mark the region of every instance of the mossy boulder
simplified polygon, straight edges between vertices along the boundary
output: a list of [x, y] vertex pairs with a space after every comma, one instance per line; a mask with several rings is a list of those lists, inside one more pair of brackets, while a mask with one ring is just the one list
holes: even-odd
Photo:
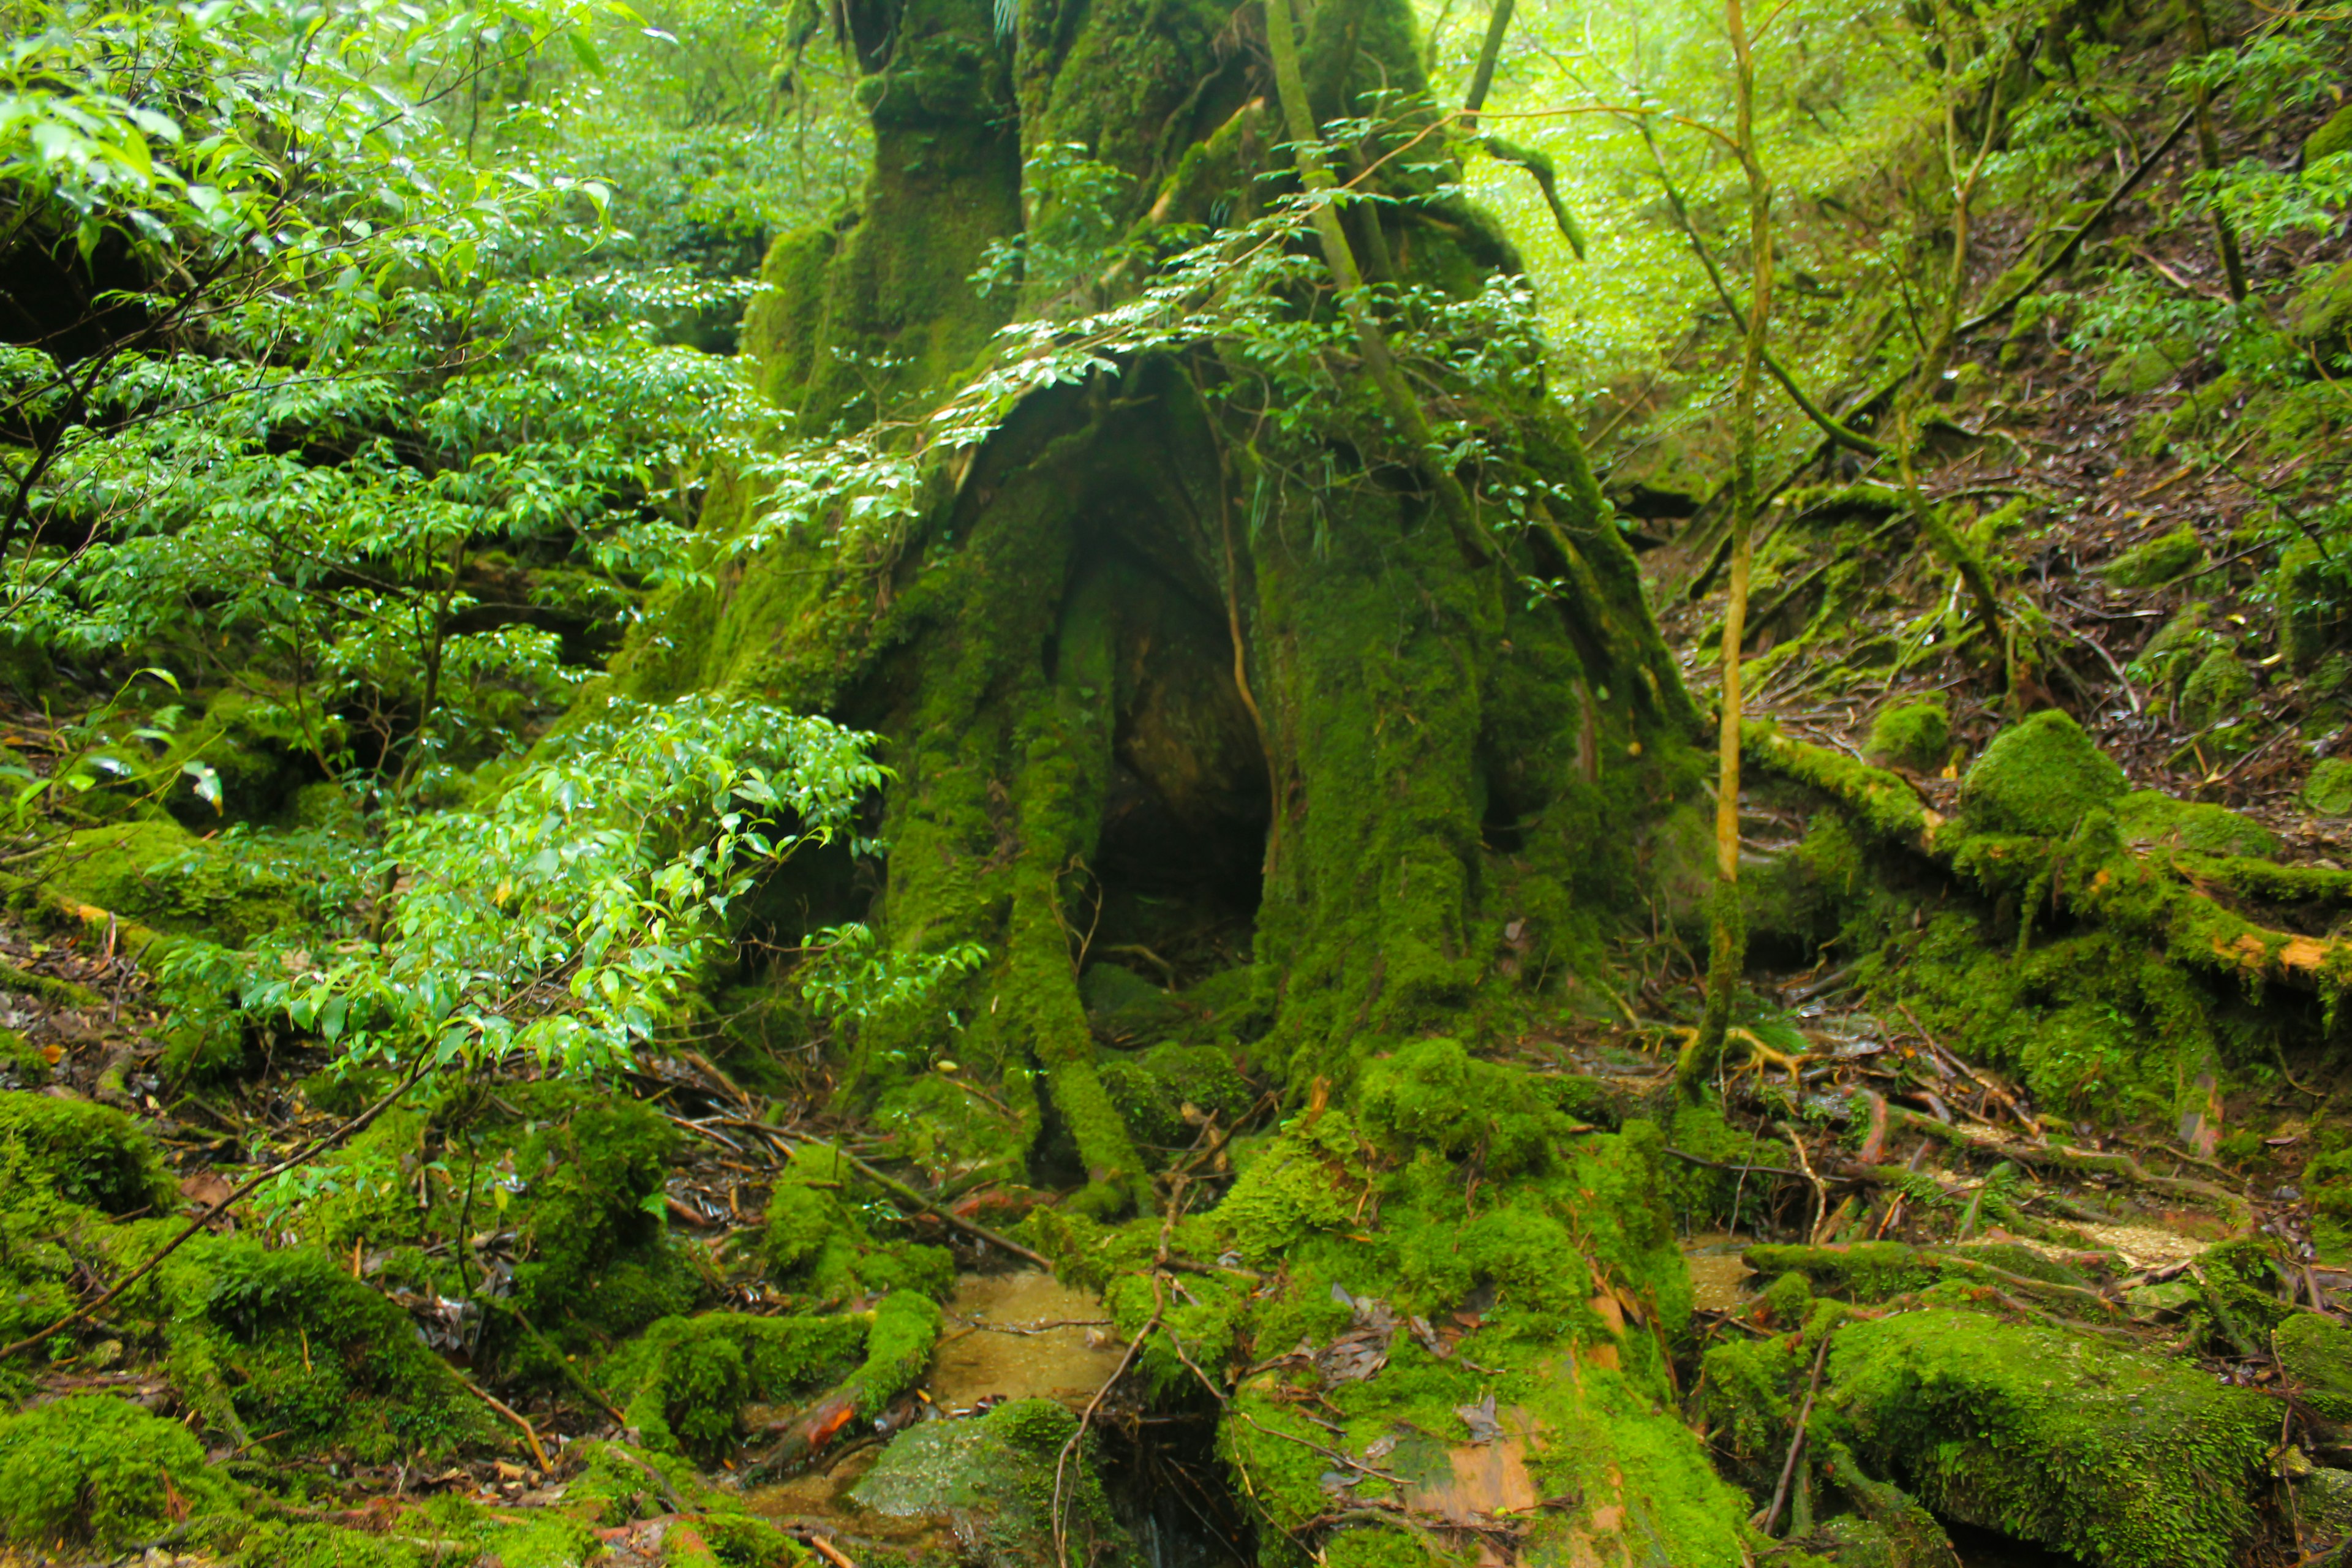
[[2332, 1318], [2315, 1313], [2300, 1312], [2286, 1317], [2273, 1331], [2273, 1346], [2282, 1370], [2303, 1387], [2303, 1398], [2322, 1416], [2335, 1422], [2352, 1421], [2352, 1330]]
[[868, 1327], [857, 1315], [762, 1317], [741, 1313], [716, 1312], [661, 1320], [618, 1352], [604, 1374], [609, 1386], [624, 1400], [626, 1423], [647, 1450], [666, 1454], [685, 1454], [709, 1463], [723, 1457], [740, 1440], [738, 1415], [746, 1404], [779, 1402], [821, 1391], [846, 1376], [858, 1364]]
[[2207, 729], [2232, 719], [2255, 689], [2254, 674], [2242, 657], [2231, 648], [2216, 647], [2197, 664], [2181, 689], [2179, 705], [2182, 721], [2196, 729]]
[[2036, 713], [2000, 732], [1964, 775], [1959, 801], [1966, 825], [1972, 831], [2060, 837], [2071, 834], [2086, 812], [2111, 805], [2127, 787], [2123, 769], [2096, 747], [2070, 716], [2053, 710]]
[[1543, 1095], [1541, 1083], [1521, 1070], [1472, 1058], [1460, 1043], [1442, 1037], [1415, 1041], [1366, 1066], [1359, 1090], [1360, 1121], [1366, 1135], [1402, 1154], [1426, 1148], [1460, 1157], [1476, 1152], [1495, 1175], [1507, 1174], [1543, 1163], [1573, 1121]]
[[[898, 1436], [850, 1495], [864, 1507], [891, 1517], [934, 1520], [951, 1527], [966, 1552], [983, 1568], [1043, 1568], [1056, 1562], [1055, 1511], [1057, 1468], [1064, 1449], [1077, 1434], [1077, 1416], [1058, 1404], [1040, 1398], [1002, 1404], [982, 1417], [927, 1421]], [[1070, 1561], [1091, 1563], [1126, 1561], [1132, 1548], [1112, 1517], [1101, 1482], [1083, 1447], [1063, 1469], [1061, 1490]]]
[[187, 1518], [230, 1509], [232, 1489], [206, 1466], [203, 1447], [185, 1427], [111, 1395], [79, 1394], [0, 1418], [0, 1528], [19, 1542], [47, 1543], [67, 1539], [114, 1551], [156, 1539]]
[[1836, 1435], [1878, 1474], [1900, 1473], [1937, 1514], [2052, 1546], [2113, 1568], [2227, 1568], [2257, 1527], [2253, 1502], [2265, 1484], [2265, 1455], [2276, 1440], [2277, 1409], [2257, 1394], [2220, 1384], [2200, 1370], [2053, 1329], [2011, 1324], [1974, 1311], [1925, 1310], [1840, 1325], [1830, 1352], [1827, 1402]]
[[2325, 816], [2352, 816], [2352, 758], [2326, 758], [2315, 764], [2304, 786], [2303, 796], [2305, 803], [2313, 812]]
[[2194, 529], [2185, 526], [2132, 546], [2100, 569], [2100, 576], [2118, 588], [2145, 589], [2166, 584], [2203, 563], [2206, 557], [2203, 544]]
[[345, 1259], [308, 1246], [272, 1250], [249, 1237], [201, 1238], [164, 1264], [163, 1294], [172, 1311], [167, 1334], [173, 1386], [215, 1431], [238, 1443], [284, 1441], [299, 1448], [330, 1451], [367, 1464], [440, 1456], [491, 1436], [490, 1416], [444, 1363], [424, 1345], [405, 1312], [350, 1272]]
[[1881, 710], [1874, 719], [1864, 751], [1872, 761], [1902, 766], [1917, 773], [1933, 773], [1943, 766], [1952, 746], [1948, 715], [1941, 700], [1929, 700], [1896, 705]]
[[1167, 1148], [1196, 1138], [1204, 1118], [1213, 1117], [1228, 1130], [1248, 1110], [1255, 1097], [1251, 1083], [1235, 1066], [1232, 1054], [1221, 1047], [1169, 1041], [1136, 1054], [1107, 1058], [1098, 1069], [1106, 1091], [1139, 1142]]
[[1097, 963], [1087, 967], [1078, 984], [1089, 1024], [1097, 1035], [1118, 1043], [1137, 1043], [1155, 1033], [1173, 1032], [1181, 1026], [1184, 1016], [1171, 994], [1134, 971], [1114, 963]]
[[0, 1167], [39, 1184], [59, 1198], [115, 1216], [171, 1205], [175, 1190], [151, 1142], [128, 1115], [106, 1106], [23, 1090], [0, 1091]]
[[223, 844], [200, 838], [171, 818], [161, 816], [77, 830], [68, 836], [63, 855], [44, 889], [72, 912], [100, 922], [107, 916], [145, 926], [166, 936], [196, 936], [236, 946], [280, 930], [299, 927], [306, 918], [300, 890], [267, 858], [235, 853]]
[[2352, 320], [2352, 262], [2340, 262], [2336, 265], [2314, 268], [2304, 275], [2286, 310], [2287, 326], [2295, 338], [2314, 344], [2340, 337]]
[[838, 1152], [821, 1146], [802, 1146], [772, 1190], [760, 1244], [770, 1279], [781, 1288], [814, 1304], [833, 1303], [895, 1290], [912, 1290], [942, 1300], [952, 1289], [953, 1256], [944, 1248], [906, 1239], [877, 1237], [859, 1205], [847, 1195], [871, 1187]]
[[2303, 165], [2307, 169], [2315, 163], [2352, 148], [2352, 103], [2339, 109], [2305, 139], [2302, 147]]
[[2137, 791], [2123, 796], [2116, 802], [2115, 813], [2126, 837], [2145, 844], [2162, 845], [2215, 856], [2273, 857], [2282, 846], [2276, 835], [2251, 818], [2210, 803], [2179, 801], [2156, 791]]
[[[453, 1297], [467, 1293], [457, 1265], [459, 1232], [497, 1215], [497, 1228], [512, 1233], [512, 1291], [503, 1299], [545, 1339], [524, 1337], [509, 1313], [496, 1313], [484, 1328], [484, 1349], [516, 1357], [515, 1370], [555, 1376], [547, 1346], [581, 1353], [695, 1306], [702, 1282], [690, 1262], [672, 1244], [663, 1210], [664, 1184], [680, 1135], [655, 1109], [575, 1081], [457, 1085], [421, 1107], [392, 1110], [355, 1141], [338, 1163], [333, 1189], [305, 1207], [297, 1223], [299, 1235], [338, 1257], [358, 1246], [402, 1258], [411, 1284]], [[363, 1071], [341, 1085], [330, 1078], [304, 1081], [337, 1104], [363, 1105], [379, 1078]]]

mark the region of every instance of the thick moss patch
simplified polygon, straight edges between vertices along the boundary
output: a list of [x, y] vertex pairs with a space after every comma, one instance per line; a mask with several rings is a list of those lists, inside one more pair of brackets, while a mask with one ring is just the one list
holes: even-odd
[[[863, 1506], [893, 1517], [935, 1519], [950, 1524], [982, 1568], [1025, 1568], [1056, 1560], [1055, 1518], [1056, 1468], [1064, 1448], [1077, 1434], [1077, 1417], [1060, 1405], [1041, 1398], [1003, 1404], [980, 1419], [927, 1421], [899, 1435], [850, 1494]], [[1084, 1563], [1125, 1557], [1132, 1548], [1112, 1518], [1105, 1492], [1088, 1456], [1081, 1451], [1064, 1467], [1062, 1489], [1070, 1560]]]
[[2222, 1386], [2203, 1372], [2053, 1330], [2010, 1324], [1975, 1312], [1932, 1309], [1841, 1325], [1830, 1354], [1829, 1403], [1834, 1429], [1872, 1468], [1900, 1477], [1939, 1514], [2045, 1543], [2115, 1568], [2225, 1568], [2257, 1525], [2252, 1502], [2263, 1482], [2264, 1456], [2276, 1438], [2277, 1410], [2255, 1393]]
[[489, 1416], [442, 1361], [423, 1345], [405, 1313], [349, 1272], [345, 1260], [312, 1247], [268, 1250], [257, 1240], [239, 1237], [200, 1238], [163, 1265], [164, 1294], [173, 1309], [168, 1332], [173, 1384], [215, 1430], [239, 1444], [284, 1442], [294, 1447], [331, 1451], [368, 1463], [436, 1456], [490, 1435]]
[[2084, 814], [2124, 795], [2127, 788], [2122, 769], [2095, 745], [2070, 716], [2045, 710], [2001, 731], [1964, 776], [1960, 799], [1967, 824], [1974, 831], [2063, 837], [2071, 834]]
[[182, 1520], [230, 1507], [231, 1489], [207, 1468], [202, 1447], [184, 1427], [116, 1397], [86, 1394], [68, 1397], [0, 1418], [0, 1524], [14, 1540], [33, 1543], [69, 1540], [116, 1549], [158, 1538]]

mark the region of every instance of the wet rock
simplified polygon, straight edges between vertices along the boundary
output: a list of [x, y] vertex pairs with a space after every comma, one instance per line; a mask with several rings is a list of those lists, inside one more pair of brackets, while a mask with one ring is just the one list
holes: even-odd
[[897, 1437], [851, 1493], [855, 1501], [885, 1516], [930, 1519], [950, 1529], [967, 1557], [983, 1568], [1044, 1568], [1057, 1562], [1055, 1530], [1057, 1491], [1073, 1564], [1113, 1563], [1129, 1557], [1131, 1548], [1112, 1519], [1099, 1479], [1081, 1445], [1062, 1458], [1078, 1426], [1077, 1416], [1051, 1400], [1031, 1399], [1004, 1403], [980, 1418], [935, 1420], [914, 1427]]

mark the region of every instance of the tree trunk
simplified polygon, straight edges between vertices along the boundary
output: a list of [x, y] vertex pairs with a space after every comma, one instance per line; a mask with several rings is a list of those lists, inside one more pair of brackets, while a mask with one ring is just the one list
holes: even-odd
[[[1350, 334], [1325, 339], [1328, 405], [1288, 406], [1243, 342], [1180, 344], [1025, 399], [977, 452], [931, 466], [919, 517], [884, 542], [782, 542], [660, 608], [619, 671], [638, 695], [729, 684], [879, 731], [897, 778], [883, 809], [887, 875], [862, 915], [901, 952], [980, 941], [992, 960], [952, 1000], [960, 1035], [932, 1019], [864, 1026], [843, 1088], [878, 1115], [916, 1117], [956, 1170], [1084, 1185], [1053, 1216], [1074, 1258], [1124, 1215], [1160, 1231], [1152, 1168], [1104, 1080], [1144, 1070], [1090, 997], [1173, 983], [1156, 1027], [1244, 1055], [1307, 1113], [1260, 1155], [1234, 1197], [1171, 1232], [1180, 1251], [1295, 1271], [1305, 1310], [1328, 1316], [1335, 1284], [1426, 1314], [1482, 1289], [1541, 1319], [1520, 1346], [1568, 1381], [1516, 1415], [1512, 1454], [1579, 1432], [1579, 1477], [1545, 1524], [1588, 1541], [1632, 1530], [1622, 1494], [1671, 1475], [1681, 1511], [1643, 1526], [1676, 1563], [1737, 1563], [1739, 1503], [1669, 1409], [1664, 1343], [1687, 1303], [1655, 1133], [1566, 1135], [1532, 1080], [1475, 1054], [1622, 1014], [1606, 945], [1646, 909], [1654, 828], [1703, 876], [1705, 794], [1696, 718], [1572, 432], [1525, 363], [1499, 387], [1417, 363], [1430, 420], [1482, 435], [1485, 456], [1457, 464], [1389, 405]], [[1244, 222], [1291, 166], [1259, 7], [1026, 5], [1013, 47], [982, 0], [913, 0], [889, 12], [852, 11], [878, 145], [862, 213], [845, 226], [782, 240], [745, 340], [763, 385], [809, 431], [930, 408], [979, 361], [1006, 306], [966, 280], [1023, 224], [1022, 152], [1075, 143], [1130, 176], [1120, 226]], [[1349, 209], [1357, 241], [1432, 295], [1409, 312], [1389, 298], [1370, 335], [1413, 327], [1517, 268], [1493, 225], [1412, 170], [1448, 145], [1436, 134], [1380, 172], [1393, 202]], [[1403, 112], [1406, 136], [1429, 124], [1409, 9], [1399, 0], [1324, 0], [1303, 32], [1301, 77], [1318, 116]], [[1303, 1539], [1391, 1535], [1329, 1522], [1308, 1426], [1244, 1384], [1224, 1436], [1265, 1518]], [[1279, 1308], [1214, 1268], [1185, 1275], [1192, 1359], [1214, 1380]], [[1465, 1172], [1412, 1198], [1371, 1188], [1430, 1159]], [[1433, 1273], [1396, 1253], [1460, 1231], [1473, 1245]], [[740, 483], [713, 499], [712, 527], [740, 526], [758, 502]], [[1105, 1270], [1114, 1306], [1139, 1319], [1140, 1271]], [[1297, 295], [1296, 322], [1345, 320], [1328, 288]], [[922, 1070], [942, 1053], [1007, 1116]], [[1449, 1399], [1475, 1406], [1479, 1377], [1448, 1364]], [[1164, 1350], [1144, 1370], [1174, 1386], [1193, 1375]], [[1050, 223], [1053, 192], [1029, 191], [1032, 232]]]

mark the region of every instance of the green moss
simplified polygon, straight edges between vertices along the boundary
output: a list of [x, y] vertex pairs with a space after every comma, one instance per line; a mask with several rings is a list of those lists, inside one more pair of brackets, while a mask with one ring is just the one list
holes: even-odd
[[242, 1568], [424, 1568], [439, 1555], [416, 1543], [324, 1523], [268, 1521], [257, 1524], [244, 1532], [229, 1560]]
[[565, 1450], [566, 1460], [580, 1467], [566, 1482], [566, 1501], [593, 1525], [609, 1527], [714, 1504], [719, 1497], [701, 1482], [692, 1462], [679, 1453], [593, 1438], [571, 1444]]
[[2126, 791], [2123, 771], [2088, 739], [2070, 717], [2053, 710], [2037, 713], [2001, 731], [1963, 776], [1960, 803], [1969, 828], [1977, 832], [2021, 833], [2058, 838], [2070, 835], [2086, 812], [2107, 805]]
[[115, 1550], [163, 1535], [181, 1518], [225, 1510], [231, 1504], [231, 1489], [207, 1468], [202, 1447], [185, 1428], [111, 1395], [77, 1394], [0, 1418], [0, 1518], [12, 1540], [44, 1543], [65, 1539]]
[[2157, 791], [2135, 791], [2117, 799], [2113, 809], [2127, 838], [2138, 843], [2160, 845], [2211, 855], [2263, 858], [2276, 856], [2281, 847], [2277, 836], [2252, 819], [2212, 804], [2176, 800]]
[[2152, 588], [2168, 582], [2203, 563], [2206, 551], [2195, 529], [2185, 526], [2132, 546], [2100, 569], [2100, 575], [2114, 586], [2130, 589]]
[[26, 1090], [0, 1091], [0, 1152], [9, 1156], [11, 1173], [35, 1181], [60, 1198], [118, 1215], [142, 1209], [167, 1207], [176, 1192], [153, 1147], [127, 1114], [84, 1100], [59, 1099]]
[[2352, 816], [2352, 759], [2325, 758], [2314, 765], [2303, 789], [2303, 800], [2315, 814], [2327, 816]]
[[2254, 676], [2243, 659], [2228, 647], [2215, 647], [2190, 672], [2179, 693], [2179, 710], [2184, 722], [2200, 729], [2211, 727], [2233, 717], [2255, 688]]
[[[1077, 1434], [1077, 1417], [1064, 1406], [1042, 1398], [1003, 1403], [981, 1418], [924, 1422], [898, 1435], [850, 1494], [860, 1505], [889, 1517], [930, 1519], [953, 1526], [968, 1552], [985, 1568], [1026, 1568], [1055, 1558], [1056, 1469], [1064, 1448]], [[1114, 1520], [1090, 1454], [1081, 1450], [1060, 1475], [1065, 1535], [1075, 1561], [1124, 1560], [1133, 1549]]]
[[1199, 1135], [1200, 1119], [1213, 1116], [1228, 1130], [1249, 1110], [1257, 1096], [1252, 1084], [1235, 1066], [1234, 1053], [1223, 1047], [1168, 1041], [1130, 1057], [1107, 1058], [1098, 1068], [1107, 1094], [1139, 1141], [1165, 1148], [1187, 1144]]
[[1923, 773], [1934, 773], [1943, 766], [1951, 748], [1948, 714], [1940, 699], [1894, 706], [1881, 710], [1874, 718], [1864, 750], [1866, 755], [1882, 762], [1899, 764]]
[[1521, 1070], [1472, 1058], [1457, 1041], [1431, 1037], [1411, 1043], [1365, 1067], [1358, 1093], [1359, 1120], [1365, 1135], [1399, 1155], [1427, 1147], [1455, 1158], [1476, 1152], [1495, 1175], [1505, 1176], [1542, 1162], [1564, 1137], [1570, 1121], [1540, 1093], [1539, 1086]]
[[821, 1305], [890, 1291], [908, 1290], [943, 1299], [952, 1287], [953, 1258], [945, 1248], [908, 1241], [877, 1239], [866, 1218], [867, 1205], [846, 1200], [856, 1190], [873, 1191], [851, 1165], [828, 1148], [803, 1146], [772, 1190], [760, 1243], [771, 1279], [782, 1289]]
[[2050, 1329], [2012, 1325], [1972, 1312], [1927, 1309], [1840, 1326], [1831, 1351], [1828, 1402], [1835, 1432], [1877, 1469], [1906, 1474], [1924, 1500], [1944, 1516], [1982, 1525], [2121, 1568], [2224, 1568], [2255, 1527], [2252, 1500], [2263, 1483], [2263, 1456], [2275, 1438], [2276, 1411], [2256, 1394], [2219, 1384], [2202, 1372]]
[[2305, 139], [2302, 148], [2303, 162], [2305, 168], [2326, 158], [2352, 148], [2352, 104], [2339, 109]]
[[2352, 1331], [2334, 1318], [2309, 1312], [2295, 1312], [2284, 1318], [2272, 1332], [2272, 1343], [2281, 1369], [2302, 1388], [2300, 1397], [2323, 1417], [2335, 1422], [2352, 1421]]
[[50, 1064], [47, 1056], [16, 1030], [0, 1026], [0, 1088], [27, 1088], [45, 1083], [49, 1077]]
[[305, 911], [299, 890], [268, 858], [233, 853], [226, 845], [200, 838], [168, 817], [158, 816], [76, 830], [68, 839], [65, 855], [43, 891], [70, 912], [137, 922], [164, 935], [203, 937], [234, 946], [304, 922]]
[[440, 1359], [425, 1347], [404, 1312], [348, 1271], [344, 1259], [309, 1247], [272, 1251], [247, 1237], [202, 1238], [178, 1252], [163, 1266], [163, 1295], [173, 1310], [168, 1331], [173, 1384], [192, 1408], [238, 1443], [256, 1438], [337, 1452], [366, 1463], [436, 1457], [490, 1435], [490, 1417]]
[[[578, 1353], [693, 1307], [702, 1285], [698, 1270], [670, 1242], [660, 1201], [679, 1134], [656, 1110], [635, 1100], [578, 1083], [552, 1080], [539, 1083], [455, 1084], [415, 1109], [396, 1108], [357, 1138], [328, 1173], [327, 1190], [301, 1208], [297, 1234], [339, 1257], [359, 1245], [369, 1250], [434, 1249], [438, 1260], [416, 1285], [456, 1296], [469, 1294], [481, 1271], [469, 1240], [496, 1216], [498, 1228], [514, 1232], [511, 1289], [484, 1329], [484, 1353], [513, 1359], [514, 1370], [552, 1379], [546, 1345]], [[370, 1080], [364, 1073], [349, 1085], [305, 1081], [342, 1104], [366, 1094]], [[516, 1315], [545, 1335], [545, 1345], [520, 1332]]]
[[626, 1424], [650, 1451], [682, 1453], [708, 1461], [727, 1454], [740, 1438], [737, 1414], [746, 1403], [777, 1401], [823, 1389], [853, 1369], [866, 1326], [855, 1316], [770, 1318], [723, 1312], [659, 1321], [616, 1354], [605, 1373], [607, 1384], [625, 1403]]

